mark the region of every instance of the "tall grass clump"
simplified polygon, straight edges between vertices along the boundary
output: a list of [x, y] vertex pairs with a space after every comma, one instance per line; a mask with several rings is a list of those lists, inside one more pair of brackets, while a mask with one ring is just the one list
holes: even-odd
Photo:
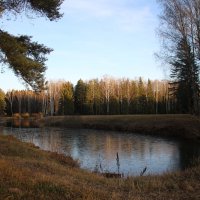
[[30, 118], [30, 114], [28, 113], [21, 113], [21, 117], [24, 119], [29, 119]]
[[11, 116], [15, 119], [20, 119], [21, 117], [20, 113], [15, 113]]

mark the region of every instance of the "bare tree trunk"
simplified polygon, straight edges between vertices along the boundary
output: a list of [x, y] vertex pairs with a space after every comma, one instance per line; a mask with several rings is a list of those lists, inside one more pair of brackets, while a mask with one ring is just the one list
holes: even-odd
[[13, 117], [13, 104], [14, 96], [13, 91], [8, 91], [7, 94], [8, 95], [6, 95], [11, 107], [11, 114]]

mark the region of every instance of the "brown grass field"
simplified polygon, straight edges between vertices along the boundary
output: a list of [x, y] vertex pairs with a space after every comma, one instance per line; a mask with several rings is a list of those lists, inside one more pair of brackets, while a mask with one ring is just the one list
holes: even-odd
[[[31, 144], [20, 142], [12, 136], [0, 136], [0, 200], [16, 200], [20, 199], [27, 200], [65, 200], [112, 200], [171, 200], [200, 200], [200, 160], [195, 161], [193, 167], [181, 172], [171, 173], [158, 176], [150, 176], [119, 178], [106, 178], [100, 175], [85, 171], [78, 167], [78, 163], [71, 158], [54, 153], [43, 151]], [[159, 115], [156, 116], [150, 115], [144, 116], [98, 116], [100, 117], [89, 116], [53, 117], [44, 118], [42, 122], [45, 126], [75, 127], [96, 128], [114, 130], [132, 131], [136, 130], [143, 133], [152, 134], [174, 135], [180, 137], [196, 139], [199, 138], [199, 119], [188, 115], [169, 115], [171, 116]], [[150, 127], [155, 127], [152, 131], [146, 132]], [[178, 130], [183, 130], [186, 132], [178, 132]], [[169, 127], [166, 131], [162, 129]], [[190, 136], [184, 134], [191, 134]]]
[[110, 115], [98, 116], [62, 116], [46, 117], [38, 121], [44, 126], [51, 126], [71, 128], [86, 128], [99, 129], [119, 131], [133, 132], [137, 133], [157, 135], [166, 136], [172, 136], [190, 139], [200, 140], [200, 118], [190, 115]]

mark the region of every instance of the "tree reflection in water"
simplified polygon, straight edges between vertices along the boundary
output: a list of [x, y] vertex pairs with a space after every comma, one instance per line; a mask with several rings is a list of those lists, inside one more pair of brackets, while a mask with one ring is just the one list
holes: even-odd
[[49, 128], [14, 128], [8, 127], [0, 130], [3, 134], [12, 134], [24, 141], [31, 142], [43, 149], [71, 155], [75, 159], [79, 159], [81, 167], [94, 171], [96, 165], [101, 165], [101, 171], [117, 172], [118, 168], [116, 164], [116, 153], [118, 152], [120, 163], [120, 172], [126, 175], [139, 175], [142, 170], [147, 167], [145, 174], [160, 174], [169, 171], [174, 171], [186, 168], [194, 157], [200, 156], [200, 148], [198, 144], [173, 139], [169, 139], [129, 133], [94, 130], [89, 130]]

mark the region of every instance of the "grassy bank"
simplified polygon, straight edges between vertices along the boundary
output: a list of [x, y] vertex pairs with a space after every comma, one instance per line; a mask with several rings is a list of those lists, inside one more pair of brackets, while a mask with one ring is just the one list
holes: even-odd
[[77, 162], [73, 161], [70, 157], [65, 157], [61, 155], [40, 150], [31, 144], [22, 143], [10, 136], [0, 136], [0, 199], [54, 199], [67, 199], [71, 200], [78, 199], [86, 199], [88, 200], [103, 199], [107, 200], [112, 199], [140, 200], [146, 199], [150, 200], [163, 199], [200, 199], [200, 165], [198, 164], [191, 168], [183, 172], [163, 175], [164, 176], [154, 176], [140, 177], [121, 179], [108, 179], [99, 175], [93, 174], [80, 169], [77, 166]]
[[118, 115], [112, 116], [106, 115], [108, 116], [65, 116], [47, 117], [40, 120], [40, 123], [46, 126], [52, 126], [72, 128], [85, 128], [102, 129], [109, 130], [124, 131], [155, 135], [168, 136], [173, 136], [180, 137], [188, 139], [196, 139], [200, 140], [200, 118], [195, 117], [190, 115], [123, 115]]

